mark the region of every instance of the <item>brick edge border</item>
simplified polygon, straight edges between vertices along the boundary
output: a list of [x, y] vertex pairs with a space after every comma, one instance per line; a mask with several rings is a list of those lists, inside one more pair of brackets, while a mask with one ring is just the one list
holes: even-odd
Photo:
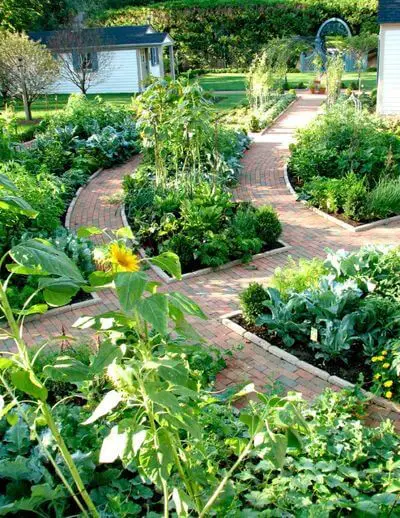
[[247, 132], [251, 139], [252, 138], [258, 136], [262, 136], [283, 116], [299, 99], [297, 92], [296, 94], [296, 98], [291, 101], [289, 105], [284, 108], [275, 118], [271, 120], [269, 124], [258, 132]]
[[[343, 379], [337, 376], [332, 376], [327, 372], [299, 359], [295, 356], [282, 349], [271, 344], [267, 341], [248, 331], [244, 328], [230, 319], [243, 313], [239, 310], [223, 315], [220, 319], [221, 323], [226, 327], [275, 356], [286, 361], [291, 364], [308, 372], [316, 377], [342, 388], [355, 388], [354, 384]], [[397, 412], [400, 416], [400, 405], [362, 389], [362, 392], [377, 405], [391, 411]]]
[[287, 161], [284, 165], [284, 179], [286, 186], [290, 193], [295, 197], [297, 201], [301, 203], [309, 209], [325, 219], [330, 221], [343, 228], [354, 233], [357, 233], [369, 230], [374, 228], [388, 225], [394, 222], [400, 221], [400, 215], [395, 216], [377, 221], [356, 226], [351, 225], [315, 207], [307, 205], [306, 200], [298, 200], [298, 193], [294, 189], [289, 179], [288, 172], [288, 164]]

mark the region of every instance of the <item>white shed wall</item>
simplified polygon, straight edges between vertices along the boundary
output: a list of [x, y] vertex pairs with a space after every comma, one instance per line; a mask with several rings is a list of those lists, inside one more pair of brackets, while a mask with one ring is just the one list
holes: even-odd
[[381, 25], [380, 38], [379, 65], [378, 88], [377, 111], [383, 115], [400, 115], [400, 24], [389, 24], [387, 25]]
[[[110, 51], [112, 55], [112, 61], [110, 66], [111, 70], [110, 74], [100, 83], [90, 88], [87, 93], [136, 93], [140, 91], [139, 86], [140, 81], [138, 71], [137, 51], [134, 49], [129, 49], [125, 50], [116, 50]], [[79, 93], [79, 88], [71, 82], [63, 78], [61, 78], [49, 88], [48, 93]], [[99, 66], [101, 63], [101, 59], [99, 59]]]

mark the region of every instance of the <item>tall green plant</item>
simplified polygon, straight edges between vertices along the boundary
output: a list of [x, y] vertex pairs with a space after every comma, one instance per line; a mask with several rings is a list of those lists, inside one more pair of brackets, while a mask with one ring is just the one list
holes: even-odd
[[326, 72], [327, 95], [328, 99], [328, 105], [334, 104], [337, 100], [340, 94], [343, 74], [344, 72], [344, 62], [341, 53], [338, 52], [333, 55], [328, 57], [327, 61]]
[[[73, 459], [57, 427], [47, 400], [48, 393], [44, 383], [39, 380], [34, 371], [33, 366], [35, 359], [31, 360], [26, 343], [23, 338], [23, 327], [25, 319], [28, 315], [44, 313], [50, 306], [58, 306], [67, 303], [77, 292], [84, 283], [84, 279], [75, 264], [63, 253], [55, 249], [45, 240], [31, 239], [13, 247], [0, 258], [0, 268], [2, 272], [7, 269], [9, 273], [5, 279], [0, 279], [0, 309], [5, 317], [7, 325], [0, 329], [2, 339], [14, 341], [17, 351], [14, 355], [3, 351], [0, 360], [0, 381], [11, 401], [5, 406], [3, 396], [0, 397], [0, 408], [3, 416], [14, 406], [21, 406], [15, 393], [16, 389], [27, 395], [37, 405], [37, 410], [50, 430], [76, 488], [71, 487], [49, 452], [44, 446], [39, 436], [33, 431], [67, 489], [84, 515], [99, 516], [87, 491]], [[6, 293], [9, 282], [14, 275], [33, 275], [41, 276], [39, 287], [27, 301], [21, 311], [15, 312], [11, 307]], [[0, 176], [0, 205], [1, 209], [35, 218], [37, 214], [27, 202], [19, 197], [14, 185], [6, 176]], [[42, 291], [47, 304], [28, 306], [38, 291]], [[5, 266], [5, 262], [10, 259], [14, 262]]]
[[[90, 290], [97, 290], [109, 287], [115, 290], [120, 306], [120, 310], [91, 317], [81, 317], [75, 325], [82, 328], [91, 328], [103, 336], [99, 352], [92, 365], [101, 365], [112, 385], [90, 417], [83, 424], [89, 427], [106, 416], [115, 424], [101, 446], [99, 463], [111, 463], [118, 460], [127, 466], [134, 462], [142, 476], [150, 480], [162, 492], [163, 516], [169, 517], [171, 502], [179, 516], [188, 516], [192, 512], [201, 517], [208, 515], [240, 464], [256, 449], [271, 448], [271, 457], [276, 465], [282, 466], [289, 439], [296, 440], [296, 432], [291, 430], [291, 423], [304, 427], [305, 423], [293, 415], [282, 433], [275, 433], [268, 428], [268, 415], [278, 407], [291, 414], [291, 401], [275, 398], [273, 402], [259, 394], [264, 406], [258, 414], [243, 415], [241, 419], [248, 429], [248, 437], [238, 441], [235, 447], [236, 459], [219, 479], [214, 471], [198, 474], [207, 448], [207, 431], [200, 424], [198, 415], [209, 396], [202, 389], [199, 380], [194, 379], [181, 353], [193, 350], [192, 340], [199, 338], [186, 318], [206, 318], [199, 306], [179, 292], [158, 293], [158, 283], [149, 280], [146, 274], [138, 269], [138, 264], [128, 260], [133, 255], [114, 242], [111, 247], [105, 247], [99, 257], [107, 271], [92, 273]], [[55, 380], [79, 382], [91, 379], [93, 366], [86, 366], [75, 359], [63, 356], [53, 364], [45, 367], [46, 375]], [[179, 279], [181, 277], [179, 259], [175, 254], [166, 253], [149, 260]], [[100, 233], [99, 229], [80, 229], [80, 235]], [[110, 262], [115, 265], [131, 265], [124, 270], [120, 268], [107, 268]], [[185, 339], [181, 344], [172, 338], [171, 332]]]
[[211, 161], [217, 158], [215, 131], [211, 121], [211, 102], [205, 98], [203, 90], [198, 83], [190, 84], [185, 78], [174, 81], [155, 80], [150, 84], [146, 91], [134, 100], [134, 108], [138, 116], [137, 124], [142, 138], [142, 143], [150, 159], [154, 161], [156, 185], [165, 188], [168, 175], [173, 177], [177, 186], [184, 186], [190, 191], [203, 177], [204, 165], [211, 155]]

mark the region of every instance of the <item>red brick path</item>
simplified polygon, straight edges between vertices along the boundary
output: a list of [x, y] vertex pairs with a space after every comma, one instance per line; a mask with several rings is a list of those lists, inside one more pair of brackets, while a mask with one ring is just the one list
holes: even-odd
[[[293, 247], [290, 253], [294, 258], [303, 257], [325, 256], [325, 248], [339, 248], [354, 249], [369, 243], [400, 243], [400, 223], [356, 234], [350, 232], [322, 218], [294, 200], [287, 190], [283, 178], [283, 163], [288, 154], [288, 146], [293, 139], [295, 130], [308, 124], [318, 112], [322, 101], [320, 97], [302, 94], [297, 102], [263, 135], [258, 136], [243, 160], [244, 167], [236, 194], [239, 199], [252, 200], [256, 205], [273, 204], [278, 211], [284, 228], [283, 239]], [[237, 309], [238, 294], [252, 281], [266, 282], [277, 266], [285, 265], [287, 253], [256, 260], [250, 266], [240, 265], [227, 270], [212, 273], [164, 287], [164, 289], [180, 290], [198, 302], [210, 318], [207, 322], [193, 322], [200, 334], [212, 344], [227, 350], [235, 349], [233, 358], [228, 360], [228, 367], [218, 376], [217, 387], [222, 388], [243, 381], [253, 381], [259, 389], [277, 382], [286, 389], [300, 391], [307, 398], [312, 398], [330, 384], [268, 353], [229, 330], [219, 322], [218, 318], [230, 311]], [[122, 166], [104, 171], [83, 190], [71, 215], [71, 227], [76, 228], [82, 225], [93, 225], [115, 229], [122, 226], [119, 208], [108, 203], [106, 197], [120, 190], [122, 178], [137, 166], [140, 158], [136, 157]], [[79, 333], [70, 327], [78, 317], [116, 308], [115, 296], [108, 290], [100, 293], [102, 300], [100, 304], [81, 310], [70, 311], [57, 316], [44, 316], [26, 325], [26, 336], [29, 342], [35, 342], [47, 336], [59, 334], [63, 328], [75, 335]], [[373, 406], [370, 413], [373, 419], [377, 420], [383, 417], [400, 418], [397, 414]]]

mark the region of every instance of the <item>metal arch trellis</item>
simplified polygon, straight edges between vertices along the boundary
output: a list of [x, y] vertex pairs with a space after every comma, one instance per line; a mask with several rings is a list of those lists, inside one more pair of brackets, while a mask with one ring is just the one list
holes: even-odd
[[[330, 49], [326, 47], [326, 37], [330, 35], [335, 35], [349, 37], [353, 36], [347, 22], [339, 18], [330, 18], [321, 24], [319, 28], [313, 44], [313, 50], [309, 54], [302, 53], [300, 57], [300, 70], [303, 72], [316, 71], [316, 67], [315, 62], [317, 57], [320, 57], [322, 61], [322, 68], [324, 68], [329, 54], [331, 53]], [[350, 72], [356, 70], [354, 57], [349, 53], [344, 53], [343, 55], [345, 71]], [[364, 69], [367, 65], [367, 60], [365, 59]]]

